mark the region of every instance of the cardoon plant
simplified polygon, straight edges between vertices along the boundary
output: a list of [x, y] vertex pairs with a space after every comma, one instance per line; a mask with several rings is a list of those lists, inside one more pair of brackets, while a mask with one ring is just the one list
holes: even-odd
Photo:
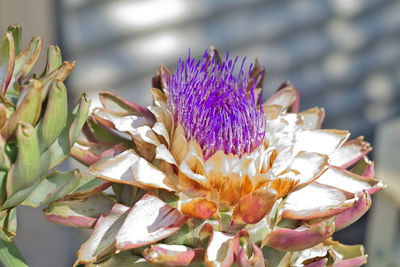
[[12, 241], [17, 231], [17, 219], [16, 206], [23, 205], [37, 207], [61, 198], [68, 194], [94, 191], [101, 182], [95, 181], [90, 177], [82, 177], [77, 170], [64, 173], [56, 170], [57, 166], [69, 156], [70, 151], [78, 136], [87, 118], [90, 102], [83, 95], [72, 111], [68, 112], [67, 90], [63, 82], [74, 67], [74, 62], [62, 62], [60, 50], [57, 46], [49, 46], [47, 54], [47, 64], [42, 74], [30, 74], [42, 51], [42, 40], [38, 37], [33, 38], [26, 49], [21, 50], [22, 29], [18, 24], [9, 27], [0, 43], [0, 216], [0, 261], [5, 266], [26, 266], [25, 262]]
[[243, 61], [227, 56], [221, 59], [215, 49], [211, 49], [198, 61], [189, 56], [186, 60], [179, 60], [175, 74], [162, 65], [152, 82], [153, 105], [145, 108], [109, 92], [100, 93], [101, 107], [94, 110], [84, 126], [84, 137], [73, 147], [72, 155], [88, 167], [83, 176], [101, 178], [104, 182], [103, 187], [112, 186], [112, 191], [80, 195], [52, 203], [44, 212], [50, 220], [71, 226], [94, 228], [88, 239], [79, 249], [75, 265], [96, 266], [150, 266], [154, 265], [179, 266], [328, 266], [358, 266], [367, 262], [362, 246], [347, 246], [332, 240], [332, 234], [359, 219], [371, 206], [370, 195], [382, 189], [384, 184], [374, 178], [373, 163], [365, 156], [372, 148], [360, 137], [349, 141], [349, 131], [321, 129], [325, 110], [316, 107], [299, 112], [300, 93], [289, 83], [284, 83], [275, 94], [263, 102], [261, 92], [265, 70], [257, 61], [247, 70]]

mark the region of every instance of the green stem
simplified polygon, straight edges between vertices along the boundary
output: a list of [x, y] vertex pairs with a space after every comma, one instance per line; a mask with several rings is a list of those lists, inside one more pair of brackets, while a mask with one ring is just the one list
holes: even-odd
[[21, 254], [18, 249], [13, 242], [7, 242], [3, 240], [0, 239], [0, 261], [4, 266], [5, 267], [29, 267], [28, 265]]

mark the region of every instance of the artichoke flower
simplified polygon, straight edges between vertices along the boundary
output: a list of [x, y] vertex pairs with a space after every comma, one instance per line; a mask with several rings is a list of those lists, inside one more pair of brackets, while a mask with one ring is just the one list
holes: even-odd
[[[56, 202], [45, 212], [50, 219], [59, 223], [82, 227], [79, 222], [86, 221], [93, 230], [89, 238], [80, 248], [76, 265], [99, 266], [147, 266], [155, 264], [170, 266], [335, 266], [358, 266], [367, 262], [361, 246], [347, 246], [331, 240], [332, 234], [359, 219], [371, 206], [370, 195], [384, 188], [384, 184], [374, 178], [374, 165], [366, 156], [372, 147], [360, 137], [349, 141], [349, 131], [321, 129], [324, 116], [324, 109], [314, 108], [299, 112], [300, 94], [288, 81], [263, 103], [261, 93], [265, 70], [257, 61], [245, 70], [243, 61], [237, 64], [238, 58], [231, 59], [228, 54], [223, 60], [212, 47], [198, 62], [189, 56], [186, 60], [179, 60], [175, 74], [162, 65], [152, 83], [153, 105], [145, 108], [109, 92], [99, 93], [102, 107], [94, 109], [84, 128], [85, 139], [79, 140], [71, 153], [77, 160], [88, 166], [86, 175], [100, 178], [113, 189], [114, 197], [102, 193]], [[67, 217], [64, 213], [65, 209], [71, 211]]]
[[30, 75], [38, 59], [42, 48], [42, 40], [38, 37], [33, 38], [26, 49], [20, 50], [22, 31], [20, 25], [14, 25], [9, 27], [0, 44], [0, 193], [0, 247], [10, 249], [11, 253], [0, 253], [0, 260], [7, 266], [23, 266], [23, 261], [12, 242], [17, 230], [17, 221], [16, 208], [19, 204], [37, 207], [58, 199], [78, 188], [79, 182], [86, 179], [78, 179], [76, 171], [64, 173], [58, 171], [54, 168], [69, 156], [70, 151], [78, 136], [86, 120], [89, 110], [90, 103], [84, 95], [72, 112], [68, 112], [67, 90], [63, 82], [74, 67], [74, 62], [62, 62], [60, 50], [57, 46], [48, 46], [47, 65], [41, 75]]

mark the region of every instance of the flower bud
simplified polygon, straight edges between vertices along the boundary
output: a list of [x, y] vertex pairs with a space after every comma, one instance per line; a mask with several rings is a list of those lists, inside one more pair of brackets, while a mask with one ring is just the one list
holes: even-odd
[[40, 149], [38, 140], [35, 129], [29, 124], [22, 122], [18, 124], [17, 136], [18, 148], [18, 155], [15, 163], [12, 167], [8, 174], [6, 183], [7, 199], [2, 208], [8, 208], [17, 205], [25, 199], [32, 190], [34, 185], [39, 181], [41, 169]]
[[19, 122], [25, 122], [32, 125], [35, 125], [40, 116], [41, 106], [41, 99], [40, 97], [42, 86], [40, 82], [36, 80], [32, 80], [24, 90], [25, 95], [23, 96], [21, 101], [17, 103], [17, 107], [15, 111], [11, 116], [8, 121], [6, 126], [2, 130], [2, 135], [4, 139], [8, 139], [16, 130]]
[[60, 134], [64, 127], [66, 122], [68, 110], [67, 99], [67, 93], [66, 88], [63, 83], [58, 81], [53, 81], [51, 87], [47, 103], [46, 110], [41, 121], [38, 126], [38, 137], [40, 141], [41, 151], [46, 150], [57, 138]]

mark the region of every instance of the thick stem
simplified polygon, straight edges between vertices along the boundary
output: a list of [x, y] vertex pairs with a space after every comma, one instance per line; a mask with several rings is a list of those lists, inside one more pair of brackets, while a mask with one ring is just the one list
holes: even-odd
[[7, 242], [3, 240], [0, 239], [0, 261], [4, 266], [5, 267], [28, 267], [28, 265], [25, 261], [23, 257], [16, 246], [13, 242]]

